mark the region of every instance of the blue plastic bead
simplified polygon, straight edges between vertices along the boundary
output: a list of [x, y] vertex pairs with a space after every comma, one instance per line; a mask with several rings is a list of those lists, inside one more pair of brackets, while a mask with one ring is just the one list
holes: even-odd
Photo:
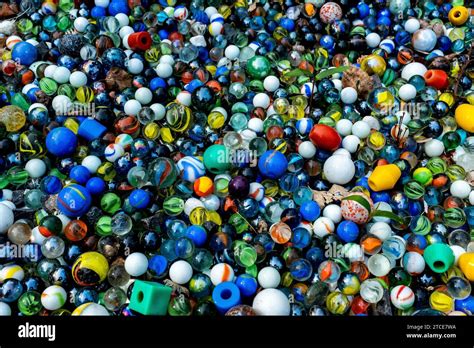
[[216, 307], [221, 314], [223, 314], [233, 307], [241, 303], [241, 296], [240, 291], [236, 284], [229, 282], [224, 282], [217, 285], [214, 289], [212, 294], [212, 298]]
[[78, 135], [82, 136], [83, 137], [89, 141], [92, 141], [101, 137], [107, 130], [107, 128], [97, 121], [93, 119], [87, 118], [80, 124], [78, 131]]

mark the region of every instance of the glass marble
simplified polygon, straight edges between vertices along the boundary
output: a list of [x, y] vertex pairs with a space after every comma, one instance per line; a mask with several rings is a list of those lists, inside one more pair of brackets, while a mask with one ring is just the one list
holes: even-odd
[[326, 306], [329, 312], [333, 314], [341, 315], [348, 311], [350, 307], [350, 302], [348, 298], [345, 294], [338, 292], [333, 292], [327, 297], [326, 302]]
[[377, 255], [373, 255], [367, 260], [367, 265], [369, 272], [376, 276], [380, 277], [383, 276], [387, 275], [392, 267], [392, 263], [390, 259], [386, 255], [382, 254], [375, 254]]
[[304, 302], [304, 303], [306, 307], [310, 307], [314, 305], [321, 305], [325, 303], [325, 300], [329, 292], [329, 285], [324, 282], [318, 281], [310, 285], [305, 295]]
[[249, 267], [253, 265], [254, 265], [257, 260], [258, 257], [256, 249], [252, 246], [244, 242], [245, 243], [238, 243], [233, 249], [235, 261], [241, 266], [244, 267]]
[[188, 298], [183, 295], [179, 295], [179, 296], [172, 298], [168, 306], [168, 314], [171, 316], [190, 316], [192, 312], [191, 302], [190, 302], [189, 298]]
[[404, 192], [407, 196], [408, 198], [412, 199], [416, 199], [420, 198], [424, 195], [425, 191], [425, 189], [422, 184], [421, 185], [418, 181], [412, 180], [407, 182], [404, 186]]
[[251, 306], [242, 304], [243, 305], [238, 305], [233, 307], [227, 311], [225, 315], [228, 316], [255, 316], [257, 315], [253, 308]]
[[351, 272], [344, 272], [339, 279], [337, 285], [338, 288], [343, 294], [348, 295], [355, 295], [359, 292], [360, 288], [360, 283], [359, 279], [355, 273]]
[[181, 258], [186, 259], [192, 256], [194, 252], [194, 244], [191, 240], [191, 239], [184, 237], [182, 237], [175, 240], [174, 249], [175, 247], [175, 253], [178, 258]]
[[390, 287], [394, 287], [399, 285], [403, 285], [408, 286], [411, 284], [412, 280], [412, 276], [406, 271], [401, 267], [395, 267], [389, 272], [388, 277]]
[[442, 140], [445, 147], [448, 151], [453, 150], [460, 145], [461, 141], [461, 138], [457, 132], [448, 132], [443, 135]]
[[471, 292], [471, 285], [470, 283], [467, 279], [460, 277], [455, 276], [450, 278], [449, 279], [446, 284], [447, 290], [447, 291], [451, 297], [457, 300], [462, 300], [470, 296]]
[[127, 300], [127, 296], [125, 292], [121, 289], [117, 287], [110, 287], [105, 293], [103, 297], [103, 301], [104, 305], [108, 310], [113, 311], [113, 312], [118, 310], [125, 304]]
[[110, 284], [114, 287], [121, 287], [127, 284], [130, 279], [130, 275], [126, 272], [124, 265], [117, 264], [111, 266], [107, 274], [107, 279]]
[[[388, 89], [383, 87], [379, 87], [370, 92], [367, 101], [372, 110], [377, 112], [387, 114], [393, 106], [395, 102], [395, 99], [392, 93]], [[384, 70], [383, 65], [377, 65], [378, 71]], [[379, 63], [379, 59], [377, 57], [375, 62]]]
[[41, 246], [41, 251], [44, 256], [51, 259], [55, 259], [63, 255], [65, 248], [65, 243], [62, 238], [61, 238], [57, 236], [51, 236], [46, 239]]
[[206, 275], [202, 273], [198, 273], [198, 274], [193, 275], [189, 283], [189, 289], [192, 294], [197, 298], [201, 298], [207, 296], [209, 296], [211, 292], [212, 284], [211, 279]]
[[207, 250], [205, 249], [196, 248], [194, 254], [191, 259], [191, 264], [193, 268], [194, 269], [201, 272], [205, 270], [210, 268], [213, 262], [213, 257], [211, 253]]
[[[22, 257], [3, 256], [0, 272], [0, 302], [8, 303], [14, 315], [62, 315], [100, 313], [123, 316], [142, 315], [127, 305], [133, 289], [129, 255], [143, 253], [140, 279], [172, 287], [166, 316], [258, 316], [252, 302], [263, 283], [261, 270], [270, 266], [279, 276], [269, 305], [273, 309], [285, 306], [285, 314], [292, 316], [456, 315], [468, 310], [472, 283], [457, 264], [440, 274], [431, 270], [430, 247], [444, 245], [456, 255], [473, 251], [474, 210], [468, 187], [474, 187], [474, 129], [461, 110], [474, 104], [472, 89], [474, 73], [467, 58], [473, 37], [469, 4], [426, 1], [414, 4], [407, 0], [343, 2], [312, 1], [206, 1], [146, 0], [46, 1], [17, 1], [19, 13], [7, 14], [2, 24], [0, 111], [0, 239], [12, 252], [17, 245], [25, 249]], [[225, 311], [214, 304], [210, 269], [224, 262], [233, 273], [242, 298]], [[40, 294], [50, 285], [62, 286], [71, 300], [58, 310], [43, 309]], [[393, 185], [379, 192], [368, 186], [374, 168], [395, 164]], [[169, 276], [170, 265], [177, 261], [190, 264], [188, 282], [173, 285]], [[353, 164], [354, 170], [342, 186], [323, 170], [334, 157], [338, 172], [348, 170], [341, 163]], [[312, 142], [317, 129], [331, 130], [342, 143], [332, 147]], [[82, 188], [77, 196], [66, 195], [74, 184]], [[68, 136], [52, 146], [51, 142], [61, 131]], [[400, 294], [412, 295], [416, 298], [412, 306]], [[348, 194], [365, 200], [344, 199]]]
[[86, 234], [87, 234], [88, 228], [86, 224], [83, 221], [79, 220], [72, 220], [65, 226], [64, 230], [64, 234], [68, 240], [75, 242], [79, 241], [85, 238]]
[[20, 281], [14, 278], [9, 278], [11, 279], [6, 279], [3, 283], [1, 288], [0, 289], [0, 299], [4, 302], [11, 303], [17, 301], [22, 294], [23, 292], [23, 286], [20, 282]]
[[112, 232], [117, 235], [119, 236], [123, 236], [127, 234], [132, 230], [133, 224], [132, 220], [130, 216], [124, 213], [119, 213], [115, 215], [114, 215], [111, 220], [111, 224]]
[[[40, 191], [42, 190], [36, 189], [32, 189], [25, 193], [24, 200], [25, 198], [25, 205], [31, 209], [37, 210], [41, 208], [42, 206], [42, 201], [44, 197], [44, 193]], [[17, 179], [21, 179], [18, 176]], [[17, 174], [20, 175], [20, 173]]]
[[401, 258], [405, 252], [406, 248], [406, 242], [402, 237], [398, 236], [392, 236], [383, 241], [382, 247], [382, 251], [387, 257], [392, 258], [396, 260]]
[[254, 56], [247, 61], [247, 65], [246, 66], [247, 70], [252, 77], [257, 78], [261, 78], [265, 77], [269, 74], [271, 67], [270, 62], [266, 57], [260, 56]]
[[460, 246], [465, 249], [466, 249], [470, 242], [471, 242], [471, 238], [470, 233], [461, 229], [459, 229], [453, 231], [449, 233], [447, 240], [450, 246], [451, 245], [456, 245]]
[[461, 208], [448, 208], [447, 210], [446, 208], [443, 218], [443, 222], [448, 226], [454, 228], [458, 228], [462, 226], [466, 223], [466, 216], [464, 212]]
[[30, 316], [38, 314], [42, 310], [41, 298], [41, 294], [36, 291], [27, 291], [21, 295], [21, 296], [18, 300], [18, 309], [23, 315]]
[[21, 129], [25, 125], [26, 121], [26, 115], [20, 107], [12, 105], [8, 105], [0, 108], [0, 121], [5, 125], [8, 132], [15, 132]]
[[431, 308], [438, 311], [446, 313], [450, 312], [454, 307], [454, 300], [448, 293], [443, 291], [436, 290], [431, 293], [431, 294], [429, 298], [429, 303]]
[[374, 279], [367, 279], [361, 283], [360, 292], [361, 297], [367, 302], [370, 303], [375, 303], [379, 302], [382, 298], [384, 293], [384, 289], [381, 283], [378, 281]]
[[319, 265], [318, 269], [318, 273], [320, 280], [324, 282], [331, 283], [335, 282], [339, 279], [341, 275], [341, 271], [339, 265], [335, 262], [331, 260], [327, 260], [329, 261], [324, 261]]
[[313, 268], [311, 264], [308, 260], [304, 259], [297, 259], [291, 263], [290, 267], [289, 267], [291, 275], [295, 280], [300, 281], [304, 281], [310, 278], [313, 272]]
[[410, 228], [413, 232], [413, 233], [421, 235], [427, 235], [431, 230], [431, 223], [428, 217], [424, 215], [420, 215], [420, 216], [413, 217], [410, 223]]
[[278, 222], [270, 227], [270, 235], [275, 243], [280, 244], [284, 244], [290, 240], [292, 235], [291, 228], [286, 224], [282, 222]]
[[161, 189], [168, 187], [172, 185], [176, 179], [178, 175], [178, 171], [175, 164], [171, 160], [167, 158], [158, 158], [151, 163], [149, 167], [150, 178], [152, 183]]
[[7, 232], [9, 240], [13, 243], [20, 245], [22, 244], [26, 244], [30, 239], [32, 234], [30, 226], [27, 224], [18, 222], [10, 226], [10, 227]]

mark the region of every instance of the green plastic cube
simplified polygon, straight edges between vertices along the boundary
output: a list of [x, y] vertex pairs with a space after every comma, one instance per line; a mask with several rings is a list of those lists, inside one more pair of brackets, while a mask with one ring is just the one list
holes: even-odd
[[166, 315], [171, 296], [172, 288], [158, 283], [146, 281], [137, 280], [134, 282], [129, 308], [144, 315]]

